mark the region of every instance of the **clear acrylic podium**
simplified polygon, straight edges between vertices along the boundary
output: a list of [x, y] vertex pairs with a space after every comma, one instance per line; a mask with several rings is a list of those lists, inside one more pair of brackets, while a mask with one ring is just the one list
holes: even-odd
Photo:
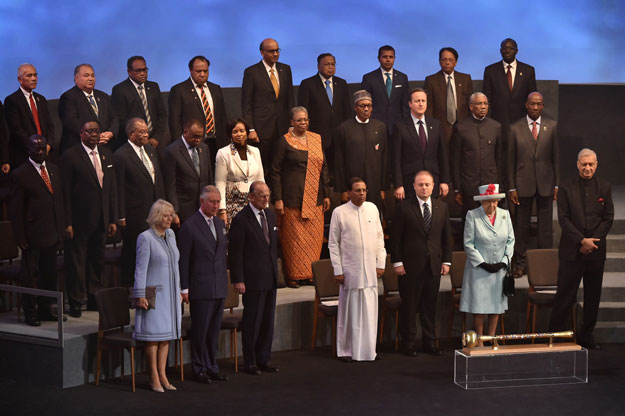
[[588, 383], [588, 350], [572, 343], [561, 343], [548, 348], [546, 344], [508, 345], [500, 346], [496, 351], [489, 347], [480, 347], [469, 349], [456, 350], [454, 358], [454, 383], [464, 389], [500, 388], [509, 387], [545, 385]]

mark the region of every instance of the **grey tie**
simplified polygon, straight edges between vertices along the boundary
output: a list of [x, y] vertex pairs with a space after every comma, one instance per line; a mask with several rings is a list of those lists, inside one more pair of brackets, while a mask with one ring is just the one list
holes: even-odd
[[217, 236], [215, 228], [212, 217], [210, 218], [207, 219], [207, 220], [209, 228], [210, 229], [212, 234], [215, 239], [216, 240], [217, 240]]
[[89, 102], [97, 117], [99, 117], [99, 113], [98, 108], [92, 94], [89, 94], [88, 97]]
[[192, 146], [191, 149], [192, 161], [195, 169], [198, 175], [199, 177], [200, 175], [200, 163], [199, 159], [198, 150], [196, 146]]
[[448, 76], [447, 83], [447, 120], [452, 126], [456, 121], [456, 112], [457, 108], [452, 83], [453, 82], [451, 76]]
[[267, 244], [270, 244], [270, 238], [267, 220], [266, 219], [265, 214], [263, 210], [262, 209], [259, 213], [261, 221], [262, 230], [266, 240]]
[[423, 203], [423, 216], [425, 228], [427, 233], [429, 233], [431, 226], [431, 213], [429, 207], [427, 203]]
[[144, 91], [144, 86], [139, 84], [138, 89], [139, 95], [141, 99], [142, 103], [146, 116], [146, 122], [148, 126], [148, 130], [151, 134], [152, 130], [152, 124], [151, 117], [149, 112], [147, 100]]
[[155, 180], [155, 174], [154, 169], [149, 160], [144, 150], [143, 146], [141, 147], [140, 148], [140, 153], [141, 159], [146, 169], [150, 175], [153, 183]]

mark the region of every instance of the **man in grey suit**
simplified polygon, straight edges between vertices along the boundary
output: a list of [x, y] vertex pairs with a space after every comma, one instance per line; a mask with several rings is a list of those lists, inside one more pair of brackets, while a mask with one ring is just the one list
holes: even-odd
[[515, 217], [515, 264], [514, 271], [515, 277], [521, 277], [526, 271], [526, 254], [528, 242], [528, 233], [533, 202], [536, 201], [538, 224], [538, 248], [552, 248], [552, 229], [553, 201], [557, 199], [559, 176], [559, 151], [557, 129], [557, 122], [542, 116], [544, 104], [543, 97], [539, 92], [531, 92], [527, 98], [526, 105], [527, 115], [513, 123], [510, 127], [507, 150], [508, 182], [511, 203], [517, 206]]
[[174, 222], [182, 223], [199, 209], [199, 198], [201, 190], [207, 185], [214, 183], [208, 147], [202, 140], [205, 132], [204, 123], [196, 119], [192, 119], [184, 124], [182, 137], [170, 144], [165, 151], [163, 166], [163, 171], [165, 182], [165, 192], [168, 200], [172, 203], [178, 217]]

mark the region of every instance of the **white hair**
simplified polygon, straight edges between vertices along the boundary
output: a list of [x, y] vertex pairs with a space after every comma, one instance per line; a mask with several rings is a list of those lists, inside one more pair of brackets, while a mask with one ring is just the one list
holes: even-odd
[[597, 154], [592, 150], [588, 148], [583, 148], [583, 149], [579, 151], [577, 158], [578, 162], [582, 157], [589, 156], [594, 156], [596, 161], [598, 161]]

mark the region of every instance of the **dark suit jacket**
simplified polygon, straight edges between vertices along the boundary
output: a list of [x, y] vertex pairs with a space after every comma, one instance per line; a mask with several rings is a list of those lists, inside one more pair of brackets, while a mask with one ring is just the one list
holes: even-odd
[[277, 249], [278, 235], [275, 214], [268, 209], [264, 210], [267, 220], [270, 237], [270, 245], [266, 241], [262, 229], [249, 204], [233, 218], [229, 233], [229, 244], [228, 249], [231, 283], [245, 283], [246, 290], [261, 291], [276, 289], [278, 276], [277, 259]]
[[427, 127], [427, 144], [425, 154], [423, 153], [418, 133], [410, 116], [396, 124], [391, 143], [392, 161], [391, 166], [394, 186], [411, 187], [416, 173], [425, 169], [434, 175], [435, 188], [441, 183], [450, 183], [449, 160], [445, 144], [443, 139], [439, 121], [426, 115], [425, 119]]
[[63, 152], [80, 142], [80, 131], [85, 122], [91, 121], [95, 121], [99, 123], [101, 132], [110, 131], [114, 136], [106, 147], [113, 150], [119, 147], [116, 138], [118, 131], [119, 123], [110, 101], [109, 96], [105, 93], [99, 90], [94, 89], [93, 93], [98, 109], [98, 115], [96, 115], [83, 91], [76, 86], [70, 89], [61, 95], [58, 108], [58, 112], [63, 126], [63, 131], [60, 146], [60, 151]]
[[391, 227], [391, 259], [393, 263], [402, 262], [408, 276], [416, 276], [427, 264], [428, 259], [432, 275], [436, 276], [440, 275], [441, 263], [446, 262], [451, 263], [452, 254], [451, 229], [447, 204], [443, 201], [436, 198], [431, 198], [431, 210], [432, 218], [430, 232], [426, 232], [422, 214], [417, 200], [407, 200], [397, 204]]
[[340, 123], [352, 116], [353, 112], [348, 86], [345, 80], [336, 76], [332, 76], [333, 100], [331, 105], [326, 90], [318, 72], [313, 76], [302, 81], [299, 87], [298, 94], [298, 105], [305, 107], [308, 111], [310, 121], [309, 130], [321, 135], [323, 144], [324, 151], [330, 148], [334, 140], [335, 130]]
[[455, 190], [460, 190], [464, 196], [473, 196], [478, 194], [478, 186], [491, 183], [500, 183], [500, 189], [505, 189], [503, 170], [503, 152], [501, 124], [487, 116], [483, 121], [476, 120], [472, 115], [470, 117], [455, 125], [450, 145], [452, 157], [453, 184]]
[[513, 122], [526, 115], [526, 110], [525, 105], [528, 95], [532, 92], [537, 91], [534, 67], [517, 60], [517, 67], [512, 92], [509, 89], [506, 72], [501, 60], [486, 67], [484, 71], [483, 84], [483, 92], [488, 98], [490, 106], [490, 116], [497, 121], [500, 122], [505, 129]]
[[0, 100], [0, 164], [5, 164], [10, 162], [9, 153], [9, 149], [8, 136], [6, 130], [4, 114], [4, 107]]
[[191, 300], [202, 299], [217, 299], [226, 297], [228, 290], [227, 265], [227, 257], [226, 252], [228, 244], [224, 222], [217, 217], [213, 217], [217, 239], [213, 237], [207, 222], [198, 210], [186, 220], [182, 226], [178, 235], [178, 246], [180, 253], [179, 267], [180, 271], [180, 281], [181, 289], [189, 289], [189, 296]]
[[[133, 83], [130, 79], [126, 79], [112, 88], [111, 101], [116, 114], [119, 119], [119, 127], [118, 142], [122, 145], [126, 142], [127, 138], [125, 130], [128, 120], [137, 117], [147, 121], [145, 111], [140, 97]], [[159, 141], [159, 148], [166, 147], [169, 142], [169, 133], [167, 129], [167, 114], [159, 86], [156, 82], [146, 81], [144, 84], [144, 91], [152, 124], [152, 130], [149, 136]]]
[[144, 145], [144, 149], [154, 168], [155, 178], [154, 182], [140, 158], [128, 142], [128, 141], [115, 152], [114, 157], [116, 172], [118, 195], [118, 215], [120, 219], [125, 219], [127, 229], [139, 232], [148, 229], [146, 221], [152, 204], [159, 198], [165, 199], [165, 192], [164, 181], [160, 166], [159, 158], [154, 148], [149, 144]]
[[[296, 149], [290, 146], [283, 135], [278, 141], [274, 147], [274, 154], [270, 172], [267, 176], [272, 195], [273, 201], [283, 200], [285, 207], [301, 209], [302, 205], [307, 168], [308, 158], [308, 152]], [[324, 156], [324, 159], [319, 181], [317, 205], [323, 204], [323, 199], [330, 196], [330, 190], [327, 164]]]
[[[586, 260], [601, 260], [606, 258], [606, 237], [612, 225], [614, 217], [614, 208], [610, 184], [595, 176], [591, 179], [593, 192], [589, 195], [589, 205], [585, 208], [582, 204], [582, 197], [580, 189], [581, 178], [577, 176], [560, 185], [558, 192], [558, 218], [562, 231], [559, 248], [559, 258], [564, 260], [573, 261], [581, 259]], [[579, 253], [582, 238], [599, 238], [600, 242], [594, 243], [600, 248], [586, 255]]]
[[291, 70], [290, 66], [279, 62], [276, 65], [277, 75], [279, 79], [280, 89], [279, 97], [276, 99], [274, 90], [264, 65], [262, 61], [245, 69], [243, 78], [241, 102], [243, 118], [247, 121], [251, 129], [255, 129], [261, 140], [274, 140], [287, 132], [290, 125], [289, 111], [295, 105]]
[[41, 248], [50, 247], [62, 241], [65, 222], [63, 204], [63, 189], [60, 172], [57, 166], [48, 162], [44, 163], [54, 192], [50, 193], [45, 183], [33, 165], [28, 161], [12, 171], [9, 204], [10, 202], [10, 217], [17, 243], [22, 244], [27, 243], [30, 247]]
[[[205, 121], [205, 117], [201, 99], [195, 88], [190, 78], [182, 82], [173, 86], [170, 91], [168, 99], [169, 111], [169, 126], [172, 141], [179, 139], [183, 132], [183, 123], [191, 119], [197, 119], [203, 122]], [[220, 86], [210, 82], [206, 83], [212, 97], [213, 103], [211, 110], [213, 114], [215, 125], [216, 144], [218, 149], [228, 145], [230, 141], [230, 136], [226, 130], [226, 113], [223, 94]], [[216, 155], [211, 155], [213, 162]]]
[[63, 153], [59, 161], [63, 181], [65, 216], [65, 225], [87, 234], [95, 232], [104, 232], [109, 224], [115, 223], [118, 219], [117, 186], [113, 154], [106, 146], [97, 146], [101, 165], [104, 174], [102, 187], [100, 187], [92, 160], [83, 147], [82, 143], [78, 143]]
[[[447, 145], [452, 135], [452, 125], [447, 122], [447, 76], [442, 70], [426, 77], [424, 87], [428, 97], [428, 102], [426, 115], [433, 117], [440, 121], [443, 129], [443, 136]], [[454, 71], [453, 78], [455, 86], [456, 96], [456, 122], [459, 122], [470, 116], [469, 101], [470, 96], [473, 92], [471, 75]]]
[[[28, 154], [25, 143], [30, 136], [37, 134], [37, 130], [31, 109], [29, 104], [20, 88], [5, 99], [6, 122], [9, 129], [9, 158], [12, 168], [16, 168], [24, 162], [28, 160]], [[48, 143], [51, 147], [55, 148], [59, 145], [55, 140], [55, 129], [54, 124], [49, 113], [48, 104], [45, 97], [33, 91], [33, 97], [36, 103], [42, 135], [47, 139]]]
[[199, 197], [202, 189], [206, 186], [214, 183], [208, 146], [202, 142], [198, 145], [200, 164], [200, 175], [197, 174], [183, 138], [179, 138], [168, 146], [164, 155], [163, 170], [165, 181], [165, 189], [167, 200], [171, 202], [182, 223], [195, 212], [199, 207]]
[[392, 69], [392, 77], [393, 81], [392, 90], [390, 98], [388, 97], [384, 77], [379, 67], [374, 70], [364, 75], [362, 79], [361, 88], [366, 90], [372, 95], [373, 109], [371, 118], [384, 122], [389, 130], [389, 136], [392, 135], [395, 124], [411, 114], [408, 106], [410, 89], [407, 75], [397, 70]]
[[511, 125], [508, 137], [507, 154], [507, 167], [508, 189], [516, 189], [519, 197], [533, 197], [537, 191], [539, 195], [545, 197], [553, 195], [554, 188], [559, 182], [559, 150], [557, 130], [557, 122], [542, 116], [538, 139], [534, 140], [528, 125], [527, 117], [523, 117]]

